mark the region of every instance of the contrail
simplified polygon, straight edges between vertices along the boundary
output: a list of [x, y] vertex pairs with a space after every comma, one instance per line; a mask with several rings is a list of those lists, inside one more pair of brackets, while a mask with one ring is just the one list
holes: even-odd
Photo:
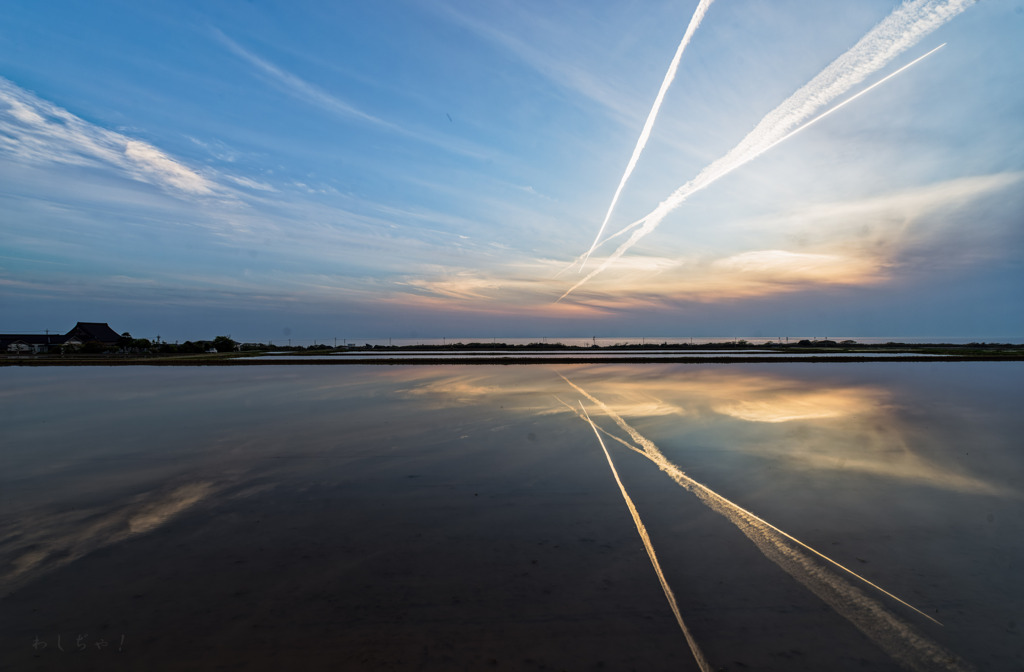
[[[807, 122], [761, 150], [749, 160], [756, 158], [826, 117], [830, 115], [889, 80], [946, 46], [948, 43], [943, 43], [854, 95]], [[645, 222], [644, 217], [627, 225], [601, 242], [602, 245], [636, 228]], [[736, 165], [721, 175], [723, 176], [743, 165], [748, 161]], [[580, 263], [581, 255], [568, 268]], [[562, 271], [555, 276], [561, 275]]]
[[646, 529], [632, 500], [628, 494], [619, 476], [606, 446], [595, 424], [590, 418], [580, 400], [580, 408], [586, 421], [590, 424], [604, 452], [613, 476], [628, 507], [634, 522], [670, 607], [683, 633], [699, 667], [702, 672], [711, 672], [712, 668], [700, 648], [682, 619], [674, 594], [667, 582], [659, 563]]
[[654, 124], [667, 91], [674, 79], [682, 56], [693, 35], [698, 28], [713, 0], [700, 0], [666, 73], [658, 93], [634, 149], [631, 157], [610, 204], [605, 217], [590, 249], [586, 252], [580, 265], [579, 272], [582, 272], [585, 265], [591, 254], [597, 246], [601, 236], [610, 218], [619, 197], [649, 139]]
[[[759, 151], [752, 159], [766, 152], [782, 142], [788, 139], [833, 113], [909, 68], [946, 46], [947, 43], [943, 43], [936, 47], [861, 91], [826, 111]], [[730, 171], [736, 168], [731, 168]]]
[[722, 157], [708, 165], [695, 177], [674, 192], [643, 219], [644, 223], [597, 268], [565, 292], [556, 302], [563, 299], [613, 263], [638, 241], [656, 228], [667, 215], [693, 194], [709, 186], [725, 175], [755, 158], [805, 127], [807, 118], [889, 63], [894, 58], [966, 9], [978, 0], [908, 0], [862, 38], [849, 50], [833, 62], [776, 108], [766, 115], [740, 143]]
[[[560, 374], [566, 383], [600, 408], [642, 448], [643, 454], [682, 487], [693, 494], [709, 508], [727, 519], [755, 544], [762, 553], [841, 615], [895, 659], [914, 670], [945, 670], [964, 671], [973, 669], [969, 664], [917, 632], [886, 609], [883, 605], [816, 562], [804, 550], [809, 551], [939, 625], [935, 619], [861, 576], [689, 477], [665, 457], [654, 443], [644, 437], [609, 407]], [[610, 434], [612, 438], [635, 450], [630, 444]], [[587, 421], [596, 426], [588, 416]]]
[[[611, 235], [599, 244], [603, 244], [624, 234], [643, 223], [645, 219], [640, 219], [633, 222], [614, 234]], [[582, 264], [588, 253], [586, 254], [582, 254], [575, 258], [572, 262], [556, 273], [553, 277], [555, 278], [559, 277], [567, 271], [580, 264]]]

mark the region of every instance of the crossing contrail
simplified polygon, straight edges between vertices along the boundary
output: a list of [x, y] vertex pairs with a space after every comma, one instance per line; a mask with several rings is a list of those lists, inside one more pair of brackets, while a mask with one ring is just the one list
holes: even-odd
[[578, 272], [582, 272], [587, 260], [596, 247], [613, 211], [619, 197], [649, 139], [654, 124], [667, 91], [675, 77], [682, 55], [710, 6], [714, 0], [700, 0], [666, 73], [660, 88], [620, 182], [614, 194], [604, 219], [591, 247], [585, 254]]
[[828, 557], [688, 476], [664, 456], [655, 444], [641, 434], [608, 406], [560, 374], [567, 384], [598, 407], [634, 440], [638, 448], [598, 427], [588, 415], [585, 419], [595, 430], [604, 432], [627, 447], [643, 454], [682, 487], [693, 494], [706, 506], [727, 519], [755, 544], [762, 553], [841, 615], [895, 659], [913, 670], [943, 670], [966, 672], [972, 669], [969, 664], [918, 632], [854, 586], [815, 561], [814, 557], [824, 560], [940, 626], [937, 620], [860, 575]]
[[[761, 150], [748, 160], [756, 158], [788, 139], [835, 112], [916, 64], [946, 46], [947, 43], [943, 43], [854, 95], [817, 116]], [[627, 233], [646, 222], [644, 217], [627, 225], [601, 242], [603, 244]], [[570, 268], [580, 262], [583, 257], [581, 254], [569, 267]], [[737, 164], [728, 173], [745, 164]], [[555, 276], [561, 275], [562, 271]]]
[[[818, 120], [805, 121], [819, 110], [883, 67], [927, 35], [965, 10], [978, 0], [908, 0], [860, 39], [856, 44], [763, 118], [751, 132], [734, 148], [707, 166], [695, 177], [680, 187], [642, 219], [643, 224], [598, 267], [564, 293], [556, 302], [564, 298], [611, 265], [639, 240], [654, 230], [666, 216], [689, 197]], [[920, 58], [892, 74], [897, 74], [920, 60]], [[825, 113], [830, 113], [845, 103]]]

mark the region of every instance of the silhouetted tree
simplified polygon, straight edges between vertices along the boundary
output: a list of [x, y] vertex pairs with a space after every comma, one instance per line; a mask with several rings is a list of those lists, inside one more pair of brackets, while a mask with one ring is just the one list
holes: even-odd
[[230, 352], [234, 351], [237, 344], [228, 336], [217, 336], [213, 342], [213, 347], [219, 352]]

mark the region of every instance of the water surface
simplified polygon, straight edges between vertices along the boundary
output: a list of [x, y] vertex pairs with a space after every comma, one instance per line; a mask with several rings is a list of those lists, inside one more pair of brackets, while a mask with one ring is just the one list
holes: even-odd
[[663, 365], [579, 365], [516, 367], [336, 367], [3, 369], [0, 471], [0, 574], [4, 580], [0, 657], [15, 669], [62, 669], [78, 663], [98, 669], [699, 669], [694, 648], [716, 669], [1014, 669], [1024, 662], [1020, 618], [1024, 513], [1020, 363], [939, 363]]

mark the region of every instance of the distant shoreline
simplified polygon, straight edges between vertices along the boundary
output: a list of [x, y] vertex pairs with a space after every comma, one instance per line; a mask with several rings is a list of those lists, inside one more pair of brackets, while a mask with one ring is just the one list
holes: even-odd
[[547, 357], [514, 356], [500, 357], [405, 357], [398, 355], [388, 357], [330, 358], [296, 356], [270, 359], [255, 357], [227, 358], [223, 357], [193, 358], [160, 357], [146, 358], [7, 358], [0, 360], [0, 366], [53, 367], [106, 366], [194, 367], [309, 366], [479, 366], [601, 364], [754, 364], [791, 363], [822, 363], [977, 362], [981, 361], [996, 362], [1024, 361], [1024, 354], [960, 355], [930, 355], [912, 354], [893, 356], [876, 356], [865, 354], [850, 356], [827, 355], [809, 356], [673, 356], [657, 357], [617, 356], [589, 357], [585, 356]]
[[834, 363], [894, 362], [1017, 361], [1024, 361], [1024, 345], [977, 343], [963, 345], [943, 343], [927, 344], [888, 343], [884, 344], [865, 344], [853, 342], [807, 341], [795, 344], [755, 344], [740, 341], [734, 343], [617, 345], [607, 346], [582, 346], [555, 344], [510, 345], [503, 343], [458, 343], [441, 346], [373, 346], [340, 348], [314, 347], [242, 349], [230, 352], [191, 353], [128, 352], [85, 354], [79, 353], [0, 356], [0, 366], [282, 366], [305, 365], [347, 366], [414, 365], [421, 366], [458, 365], [673, 364], [717, 364], [821, 362]]

